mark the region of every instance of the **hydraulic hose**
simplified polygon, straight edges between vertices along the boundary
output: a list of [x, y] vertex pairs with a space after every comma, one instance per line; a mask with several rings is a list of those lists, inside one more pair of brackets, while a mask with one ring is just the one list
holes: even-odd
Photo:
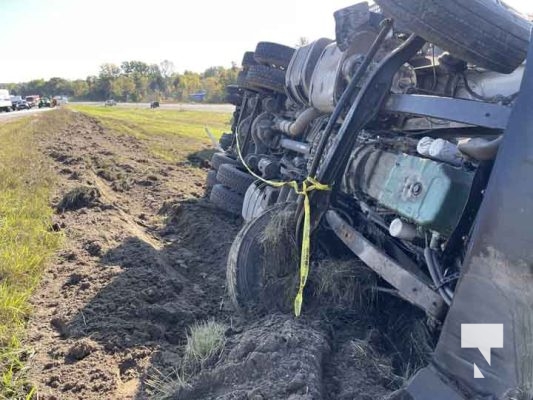
[[293, 138], [297, 138], [301, 136], [312, 121], [322, 115], [320, 111], [312, 107], [308, 108], [299, 115], [295, 121], [291, 121], [280, 119], [275, 120], [275, 127], [279, 130]]
[[430, 275], [435, 286], [441, 296], [447, 305], [451, 305], [453, 298], [453, 293], [451, 289], [445, 285], [440, 265], [438, 263], [435, 253], [431, 248], [428, 247], [424, 249], [424, 255], [425, 259]]
[[491, 141], [488, 141], [484, 139], [480, 138], [476, 138], [464, 143], [459, 143], [458, 148], [462, 153], [476, 160], [481, 161], [493, 160], [495, 159], [502, 141], [503, 141], [503, 135]]

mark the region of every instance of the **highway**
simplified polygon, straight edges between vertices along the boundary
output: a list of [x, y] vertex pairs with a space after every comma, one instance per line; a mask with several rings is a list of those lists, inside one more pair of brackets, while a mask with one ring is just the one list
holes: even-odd
[[30, 110], [13, 111], [9, 112], [0, 112], [0, 123], [5, 121], [9, 121], [25, 117], [32, 115], [41, 114], [39, 113], [47, 112], [52, 110], [52, 108], [34, 108]]

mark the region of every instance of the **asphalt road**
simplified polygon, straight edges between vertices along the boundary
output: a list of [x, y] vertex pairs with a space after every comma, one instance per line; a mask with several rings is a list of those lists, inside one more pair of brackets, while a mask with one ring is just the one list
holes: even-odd
[[53, 109], [49, 108], [34, 108], [30, 110], [13, 111], [9, 112], [0, 112], [0, 122], [13, 120], [15, 119], [24, 117], [41, 113], [50, 111]]
[[[164, 109], [190, 111], [221, 112], [219, 113], [231, 113], [235, 110], [235, 106], [228, 104], [208, 104], [186, 103], [178, 103], [176, 104], [161, 104], [159, 108]], [[116, 107], [133, 108], [150, 108], [150, 103], [117, 103]], [[104, 107], [104, 102], [71, 102], [68, 104], [77, 105], [83, 105], [100, 106]]]

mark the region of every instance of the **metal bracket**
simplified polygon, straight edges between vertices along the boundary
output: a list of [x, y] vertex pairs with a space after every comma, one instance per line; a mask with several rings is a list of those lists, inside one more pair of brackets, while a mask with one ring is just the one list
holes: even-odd
[[507, 126], [511, 114], [512, 108], [492, 103], [444, 97], [421, 95], [391, 94], [384, 105], [383, 111], [391, 113], [410, 114], [429, 117], [488, 128], [504, 130]]
[[376, 117], [384, 101], [389, 93], [393, 78], [397, 71], [425, 45], [425, 40], [413, 34], [412, 36], [380, 63], [366, 82], [350, 109], [337, 135], [337, 139], [332, 148], [325, 157], [323, 166], [317, 176], [319, 181], [326, 184], [332, 184], [345, 166], [347, 162], [360, 131], [371, 121]]
[[330, 210], [326, 214], [326, 218], [329, 224], [341, 241], [368, 266], [373, 270], [391, 285], [397, 289], [399, 296], [416, 306], [422, 309], [429, 315], [438, 320], [442, 319], [445, 306], [442, 298], [429, 285], [424, 282], [414, 273], [404, 268], [365, 238], [341, 218], [337, 212]]

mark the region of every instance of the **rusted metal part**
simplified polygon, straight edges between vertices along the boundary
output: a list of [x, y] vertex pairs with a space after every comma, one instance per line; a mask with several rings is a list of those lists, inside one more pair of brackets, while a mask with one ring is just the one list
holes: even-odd
[[338, 237], [345, 243], [347, 247], [363, 261], [367, 265], [391, 285], [398, 290], [398, 295], [412, 304], [422, 309], [429, 315], [436, 319], [441, 319], [445, 310], [445, 306], [439, 294], [429, 286], [428, 282], [423, 279], [412, 271], [406, 269], [391, 258], [365, 238], [358, 232], [341, 218], [335, 211], [329, 210], [326, 214], [326, 218], [329, 224]]

